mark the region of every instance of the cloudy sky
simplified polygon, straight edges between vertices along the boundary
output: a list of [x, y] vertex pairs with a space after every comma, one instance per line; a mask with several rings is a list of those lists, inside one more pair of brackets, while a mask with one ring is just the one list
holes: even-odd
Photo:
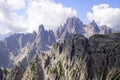
[[85, 24], [93, 20], [94, 20], [100, 25], [106, 25], [112, 28], [120, 28], [120, 4], [119, 6], [120, 0], [0, 0], [0, 35], [6, 34], [9, 33], [31, 32], [34, 30], [37, 30], [39, 25], [41, 24], [45, 25], [45, 28], [48, 29], [55, 29], [60, 25], [64, 23], [68, 17], [76, 16], [80, 18]]

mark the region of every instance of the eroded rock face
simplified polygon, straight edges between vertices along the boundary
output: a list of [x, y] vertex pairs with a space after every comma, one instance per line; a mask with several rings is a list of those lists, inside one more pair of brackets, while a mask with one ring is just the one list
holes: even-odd
[[38, 30], [36, 33], [35, 31], [32, 33], [19, 33], [8, 36], [8, 37], [4, 39], [6, 40], [0, 41], [0, 67], [9, 68], [13, 67], [13, 66], [19, 62], [19, 61], [23, 63], [24, 66], [26, 66], [36, 53], [40, 51], [46, 51], [50, 50], [51, 47], [53, 43], [58, 42], [62, 43], [66, 40], [70, 38], [75, 34], [79, 34], [84, 35], [88, 38], [94, 34], [108, 34], [112, 32], [111, 29], [104, 25], [104, 26], [99, 27], [94, 21], [88, 24], [84, 25], [81, 20], [77, 17], [69, 17], [64, 24], [59, 27], [58, 28], [55, 33], [53, 30], [46, 30], [42, 24], [40, 25]]
[[[48, 76], [45, 76], [46, 80], [48, 79], [51, 80], [83, 80], [83, 79], [87, 80], [89, 76], [88, 76], [89, 74], [87, 72], [87, 62], [86, 64], [87, 59], [86, 50], [87, 39], [85, 37], [81, 36], [75, 36], [71, 39], [70, 39], [67, 41], [61, 44], [57, 43], [58, 44], [54, 44], [52, 49], [45, 58], [43, 58], [43, 63], [46, 65], [47, 63], [47, 66], [45, 66], [45, 67], [46, 72], [45, 70], [46, 73], [44, 74]], [[49, 59], [50, 57], [50, 62], [46, 62], [46, 57]]]
[[24, 75], [21, 80], [44, 80], [44, 74], [42, 66], [41, 60], [38, 55], [36, 55], [29, 64], [27, 68], [26, 69], [25, 73], [22, 75]]
[[23, 76], [24, 71], [25, 71], [21, 63], [18, 63], [17, 65], [12, 68], [14, 69], [11, 69], [11, 70], [6, 77], [6, 79], [4, 80], [21, 80], [21, 79]]
[[[111, 77], [114, 75], [110, 72], [113, 72], [115, 75], [114, 71], [115, 73], [117, 69], [118, 73], [120, 73], [120, 58], [119, 60], [120, 56], [120, 34], [111, 34], [109, 35], [95, 35], [90, 38], [89, 43], [91, 47], [91, 57], [93, 62], [91, 64], [93, 69], [94, 77], [97, 77], [98, 79], [102, 78], [102, 80], [104, 75], [104, 78], [106, 78], [112, 74]], [[110, 79], [105, 79], [107, 80], [112, 80], [112, 78]], [[117, 80], [116, 78], [115, 80]]]
[[14, 58], [12, 57], [16, 57], [19, 53], [22, 53], [22, 49], [27, 46], [28, 43], [32, 44], [32, 43], [34, 40], [36, 36], [36, 33], [31, 34], [33, 33], [29, 34], [31, 33], [26, 34], [22, 33], [24, 34], [15, 34], [10, 36], [6, 38], [5, 39], [4, 41], [0, 41], [0, 67], [9, 68], [12, 66], [13, 66], [12, 60], [14, 62], [12, 59]]
[[120, 34], [114, 33], [116, 34], [103, 35], [99, 35], [97, 34], [89, 38], [89, 40], [83, 36], [79, 35], [75, 35], [70, 39], [69, 39], [63, 43], [55, 43], [52, 48], [49, 52], [37, 54], [29, 64], [23, 74], [21, 72], [21, 75], [24, 75], [20, 78], [23, 80], [33, 80], [31, 79], [38, 80], [119, 80], [120, 78], [120, 38]]
[[0, 80], [3, 80], [3, 72], [1, 68], [0, 69]]
[[120, 78], [120, 65], [119, 61], [120, 53], [120, 34], [101, 35], [95, 34], [97, 35], [92, 36], [88, 41], [85, 37], [77, 35], [61, 44], [57, 43], [53, 45], [53, 47], [49, 53], [47, 55], [43, 57], [43, 56], [41, 57], [43, 61], [44, 65], [43, 65], [45, 69], [44, 69], [46, 73], [45, 74], [45, 79], [56, 80], [110, 80], [114, 79], [116, 80]]
[[43, 51], [47, 51], [51, 49], [48, 47], [51, 46], [55, 41], [55, 37], [53, 31], [49, 30], [50, 31], [45, 30], [43, 25], [41, 25], [39, 26], [38, 35], [37, 34], [36, 38], [34, 42], [34, 47], [35, 47], [39, 50]]

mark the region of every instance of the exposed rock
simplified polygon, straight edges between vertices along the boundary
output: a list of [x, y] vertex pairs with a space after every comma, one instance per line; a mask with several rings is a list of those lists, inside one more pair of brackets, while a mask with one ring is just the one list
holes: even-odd
[[11, 69], [10, 73], [7, 75], [6, 80], [21, 80], [22, 76], [23, 78], [24, 69], [21, 63], [19, 63], [12, 69]]
[[0, 41], [0, 67], [9, 68], [13, 66], [13, 65], [18, 63], [20, 60], [24, 65], [25, 63], [24, 67], [29, 61], [27, 60], [31, 60], [32, 57], [33, 59], [34, 54], [35, 56], [36, 51], [45, 51], [49, 50], [51, 45], [55, 42], [55, 37], [53, 31], [50, 30], [48, 31], [45, 30], [43, 25], [40, 25], [39, 28], [38, 34], [34, 31], [33, 33], [21, 34], [15, 34], [10, 36], [6, 38], [5, 39], [4, 41]]
[[103, 34], [108, 34], [112, 33], [112, 30], [105, 25], [101, 26], [100, 27], [100, 32], [98, 33]]
[[[60, 26], [57, 30], [55, 34], [57, 40], [58, 39], [60, 40], [58, 41], [63, 41], [65, 39], [66, 40], [72, 36], [75, 34], [84, 34], [85, 32], [84, 31], [84, 27], [82, 21], [80, 21], [80, 19], [76, 17], [69, 17], [65, 23], [64, 25]], [[68, 37], [69, 35], [70, 37]]]
[[69, 33], [78, 34], [83, 34], [84, 33], [84, 29], [83, 26], [84, 28], [82, 21], [80, 21], [80, 19], [76, 17], [69, 17], [64, 25], [64, 27]]
[[100, 30], [98, 26], [95, 22], [96, 21], [92, 21], [91, 23], [85, 26], [85, 30], [86, 32], [85, 36], [88, 37], [89, 37], [95, 34], [99, 33]]
[[87, 80], [89, 76], [88, 76], [89, 74], [87, 72], [87, 65], [86, 60], [87, 62], [87, 56], [85, 50], [86, 52], [87, 40], [85, 37], [76, 35], [76, 37], [75, 35], [72, 39], [68, 39], [70, 40], [64, 42], [64, 43], [59, 44], [59, 43], [54, 44], [52, 50], [43, 58], [44, 57], [40, 57], [43, 59], [43, 64], [44, 62], [44, 58], [46, 62], [46, 58], [47, 56], [51, 59], [48, 61], [50, 61], [47, 65], [46, 67], [44, 64], [45, 68], [44, 71], [46, 72], [45, 75], [46, 75], [45, 78], [46, 78], [45, 80], [49, 79], [50, 80]]
[[75, 34], [79, 34], [84, 35], [88, 38], [94, 34], [107, 34], [111, 33], [111, 28], [110, 30], [107, 26], [103, 26], [99, 27], [94, 21], [89, 24], [86, 26], [84, 26], [82, 22], [79, 18], [75, 17], [69, 17], [65, 23], [58, 28], [56, 32], [54, 32], [51, 30], [46, 30], [44, 29], [44, 25], [40, 25], [38, 31], [38, 33], [34, 31], [33, 33], [25, 33], [27, 34], [22, 33], [14, 34], [6, 38], [2, 41], [0, 41], [0, 67], [9, 68], [10, 68], [19, 62], [19, 61], [22, 62], [22, 63], [25, 67], [37, 52], [38, 53], [41, 51], [49, 51], [53, 43], [58, 42], [62, 43], [66, 40], [70, 38]]
[[0, 69], [0, 80], [3, 80], [3, 72], [1, 68]]
[[50, 50], [49, 46], [51, 46], [55, 41], [55, 37], [53, 31], [48, 30], [50, 31], [45, 30], [43, 25], [40, 25], [39, 28], [38, 34], [34, 42], [34, 47], [35, 47], [39, 50], [43, 51], [47, 51]]
[[29, 33], [27, 34], [15, 34], [10, 36], [6, 38], [5, 39], [4, 41], [0, 41], [0, 53], [1, 51], [0, 56], [0, 66], [5, 68], [6, 66], [8, 68], [12, 66], [13, 64], [12, 59], [13, 61], [13, 58], [17, 56], [21, 51], [22, 48], [26, 47], [29, 42], [31, 45], [34, 40], [36, 36], [36, 33], [31, 34]]
[[[120, 67], [120, 58], [119, 60], [120, 54], [120, 34], [111, 34], [109, 35], [96, 35], [92, 36], [89, 40], [89, 43], [91, 47], [91, 56], [93, 60], [92, 60], [93, 62], [91, 63], [93, 70], [94, 77], [97, 77], [99, 79], [102, 77], [106, 78], [109, 75], [114, 73], [115, 75], [114, 70], [118, 70], [119, 74], [120, 72], [119, 73]], [[113, 80], [111, 79], [106, 79], [109, 80]], [[113, 71], [113, 73], [110, 72]], [[117, 80], [116, 78], [115, 80]], [[112, 78], [112, 75], [111, 76]], [[119, 77], [120, 79], [120, 76]]]
[[[119, 33], [116, 33], [107, 35], [109, 34], [104, 35], [96, 34], [88, 39], [81, 35], [75, 35], [71, 38], [65, 41], [63, 42], [65, 43], [55, 43], [50, 51], [43, 53], [37, 54], [32, 60], [27, 67], [24, 74], [21, 72], [19, 72], [21, 68], [13, 69], [13, 72], [17, 72], [22, 73], [20, 74], [24, 76], [22, 77], [21, 75], [21, 77], [16, 75], [17, 79], [19, 77], [19, 79], [26, 80], [26, 79], [30, 80], [34, 79], [35, 80], [119, 80], [120, 78], [120, 58], [119, 60], [120, 54], [120, 35]], [[10, 75], [14, 75], [13, 73]]]
[[38, 55], [36, 55], [33, 60], [29, 63], [28, 67], [27, 67], [23, 77], [21, 80], [44, 80], [44, 73], [42, 68], [42, 64], [40, 59]]

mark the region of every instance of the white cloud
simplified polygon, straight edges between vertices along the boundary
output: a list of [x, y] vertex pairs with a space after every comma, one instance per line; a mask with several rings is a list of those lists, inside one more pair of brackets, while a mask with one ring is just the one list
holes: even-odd
[[16, 13], [11, 10], [9, 5], [7, 5], [5, 1], [1, 1], [0, 4], [0, 34], [5, 34], [9, 32], [21, 32], [26, 29], [25, 26], [25, 24], [22, 18], [23, 17], [18, 16]]
[[26, 7], [26, 5], [25, 0], [6, 0], [7, 4], [13, 9], [21, 9]]
[[68, 17], [75, 16], [77, 15], [76, 11], [70, 8], [65, 7], [61, 4], [57, 4], [52, 1], [47, 0], [45, 1], [43, 0], [38, 2], [38, 1], [35, 0], [31, 2], [28, 9], [27, 10], [27, 17], [28, 15], [27, 23], [30, 25], [28, 25], [30, 28], [30, 30], [37, 29], [39, 24], [41, 24], [45, 25], [47, 29], [54, 29], [65, 22]]
[[[9, 32], [32, 32], [33, 30], [37, 30], [39, 25], [42, 24], [46, 26], [46, 29], [53, 29], [57, 28], [57, 27], [65, 22], [68, 17], [77, 16], [77, 14], [76, 10], [75, 10], [71, 8], [65, 7], [61, 4], [55, 3], [54, 1], [50, 0], [0, 0], [0, 34], [5, 34]], [[24, 10], [24, 12], [19, 12], [22, 10]]]
[[107, 4], [99, 4], [101, 5], [97, 5], [93, 6], [92, 11], [93, 12], [89, 12], [88, 11], [87, 16], [90, 21], [93, 20], [94, 20], [100, 25], [106, 25], [110, 27], [111, 28], [119, 28], [120, 26], [120, 8], [113, 8], [111, 7]]

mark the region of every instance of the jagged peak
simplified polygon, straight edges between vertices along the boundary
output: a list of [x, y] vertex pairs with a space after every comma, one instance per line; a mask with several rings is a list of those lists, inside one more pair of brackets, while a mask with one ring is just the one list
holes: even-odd
[[88, 24], [87, 27], [91, 28], [89, 29], [94, 29], [95, 32], [99, 32], [100, 31], [99, 27], [95, 21], [94, 20]]
[[93, 20], [94, 21], [92, 21], [87, 25], [91, 26], [95, 26], [96, 27], [97, 26], [98, 27], [97, 23]]
[[66, 19], [66, 25], [68, 23], [72, 23], [76, 24], [77, 22], [81, 22], [79, 23], [83, 24], [81, 20], [77, 17], [73, 16], [74, 17], [68, 17], [67, 21]]
[[39, 28], [38, 32], [44, 31], [45, 29], [44, 30], [44, 25], [42, 23], [40, 26], [39, 24]]
[[108, 26], [104, 25], [99, 26], [102, 27], [108, 28]]
[[75, 16], [71, 17], [68, 17], [67, 21], [68, 20], [76, 20], [74, 19], [79, 20], [79, 18]]

